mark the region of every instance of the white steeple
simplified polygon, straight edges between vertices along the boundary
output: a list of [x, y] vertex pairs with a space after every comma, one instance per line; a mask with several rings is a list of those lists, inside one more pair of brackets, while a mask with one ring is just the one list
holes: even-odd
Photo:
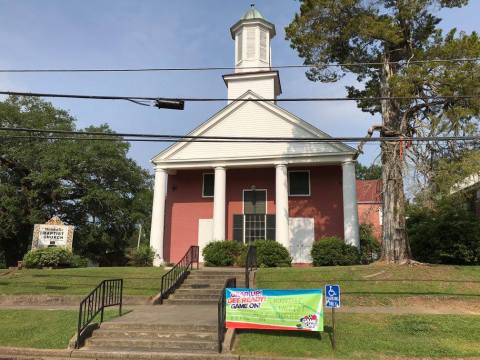
[[224, 75], [224, 79], [228, 88], [228, 99], [234, 99], [240, 96], [247, 91], [250, 90], [265, 98], [274, 99], [281, 93], [281, 89], [278, 71], [271, 71], [271, 40], [276, 34], [275, 26], [264, 18], [258, 10], [252, 4], [250, 9], [230, 29], [231, 36], [235, 43], [235, 74]]

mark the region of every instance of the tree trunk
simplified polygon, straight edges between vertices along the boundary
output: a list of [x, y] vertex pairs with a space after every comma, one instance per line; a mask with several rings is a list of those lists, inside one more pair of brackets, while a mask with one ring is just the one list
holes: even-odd
[[[402, 144], [398, 142], [393, 141], [382, 143], [381, 148], [382, 154], [381, 158], [382, 162], [383, 200], [383, 237], [381, 253], [381, 260], [390, 263], [403, 263], [408, 262], [411, 258], [410, 248], [406, 234], [405, 223], [405, 200], [403, 178], [403, 153], [401, 149]], [[383, 125], [382, 136], [397, 136], [403, 133], [401, 126], [401, 114], [397, 103], [393, 100], [382, 100], [382, 115]], [[389, 80], [394, 73], [394, 65], [390, 64], [388, 55], [385, 55], [381, 79], [381, 97], [388, 97], [392, 96], [389, 86]]]

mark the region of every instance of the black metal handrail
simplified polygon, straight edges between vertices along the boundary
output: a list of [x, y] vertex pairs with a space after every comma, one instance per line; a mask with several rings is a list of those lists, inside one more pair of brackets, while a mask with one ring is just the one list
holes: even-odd
[[225, 281], [224, 286], [221, 291], [218, 303], [218, 352], [221, 353], [222, 351], [222, 345], [225, 337], [226, 329], [225, 323], [226, 319], [226, 293], [225, 288], [236, 288], [236, 278], [230, 278]]
[[250, 287], [250, 273], [255, 269], [257, 269], [257, 258], [256, 247], [252, 245], [251, 244], [248, 248], [245, 265], [245, 287]]
[[77, 332], [77, 338], [75, 344], [76, 348], [80, 347], [80, 340], [84, 331], [97, 315], [100, 314], [100, 323], [103, 322], [104, 316], [104, 308], [119, 305], [119, 315], [121, 316], [122, 312], [123, 292], [123, 279], [110, 279], [108, 280], [104, 280], [94, 289], [80, 302]]
[[199, 265], [199, 246], [191, 246], [186, 253], [182, 259], [176, 264], [166, 273], [162, 276], [159, 303], [162, 304], [164, 299], [166, 299], [170, 293], [172, 293], [183, 281], [189, 273], [190, 269], [193, 269], [193, 263], [197, 263], [197, 270]]

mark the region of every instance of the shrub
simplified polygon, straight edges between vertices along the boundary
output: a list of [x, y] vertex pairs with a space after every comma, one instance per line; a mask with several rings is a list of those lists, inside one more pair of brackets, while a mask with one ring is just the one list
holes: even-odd
[[88, 267], [88, 259], [83, 257], [79, 255], [73, 255], [72, 259], [72, 263], [71, 267], [78, 268]]
[[256, 247], [257, 261], [259, 267], [286, 267], [291, 266], [292, 259], [287, 249], [279, 243], [273, 240], [256, 240], [253, 245]]
[[153, 249], [149, 245], [145, 244], [141, 244], [138, 248], [135, 248], [130, 251], [128, 255], [128, 264], [132, 266], [148, 267], [153, 265], [154, 253]]
[[360, 255], [356, 247], [345, 244], [343, 240], [337, 237], [325, 237], [317, 241], [316, 241], [312, 247], [311, 254], [314, 266], [350, 265], [360, 264]]
[[373, 234], [373, 226], [370, 224], [361, 224], [359, 229], [360, 237], [360, 255], [362, 264], [368, 264], [378, 259], [380, 255], [380, 244], [376, 238]]
[[202, 253], [206, 266], [232, 266], [236, 263], [244, 245], [236, 241], [215, 241], [210, 243], [203, 249]]
[[449, 203], [445, 203], [434, 209], [419, 207], [411, 207], [408, 211], [407, 229], [411, 248], [412, 254], [415, 259], [423, 262], [451, 264], [462, 264], [469, 265], [480, 264], [480, 220], [472, 213], [459, 204]]
[[66, 249], [58, 247], [49, 247], [47, 248], [38, 249], [30, 251], [24, 256], [23, 261], [24, 266], [28, 268], [57, 267], [73, 267], [73, 256], [72, 252]]

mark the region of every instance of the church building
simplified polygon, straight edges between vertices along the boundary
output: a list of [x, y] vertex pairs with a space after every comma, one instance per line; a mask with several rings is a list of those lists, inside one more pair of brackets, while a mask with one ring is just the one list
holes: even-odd
[[[312, 243], [326, 236], [339, 236], [350, 245], [359, 246], [359, 235], [355, 172], [356, 149], [338, 142], [204, 142], [193, 140], [186, 142], [177, 142], [151, 159], [155, 169], [155, 180], [150, 243], [155, 252], [154, 266], [158, 266], [165, 262], [174, 263], [181, 259], [191, 245], [200, 245], [200, 250], [211, 241], [225, 240], [238, 241], [246, 244], [257, 239], [272, 239], [280, 243], [290, 251], [294, 263], [309, 263]], [[328, 139], [329, 135], [277, 105], [276, 99], [282, 92], [279, 72], [271, 69], [271, 41], [276, 34], [275, 26], [264, 18], [253, 6], [230, 30], [232, 38], [235, 42], [235, 72], [222, 76], [227, 88], [228, 104], [187, 135], [192, 136], [263, 137]], [[267, 99], [270, 101], [230, 101], [233, 99]]]

